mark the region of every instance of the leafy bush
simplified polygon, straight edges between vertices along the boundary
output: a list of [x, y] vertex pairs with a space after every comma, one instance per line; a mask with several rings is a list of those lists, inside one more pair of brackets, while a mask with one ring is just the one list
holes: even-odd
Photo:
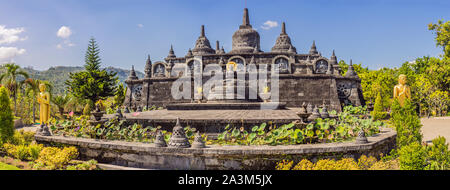
[[13, 115], [12, 111], [9, 96], [8, 98], [8, 93], [5, 87], [0, 87], [0, 143], [4, 143], [11, 139], [13, 137], [14, 133], [14, 126]]
[[291, 166], [294, 164], [293, 161], [285, 160], [278, 162], [275, 169], [278, 170], [290, 170], [288, 169], [297, 170], [395, 170], [399, 169], [398, 160], [391, 160], [385, 161], [381, 160], [379, 161], [374, 157], [368, 157], [364, 155], [359, 158], [357, 163], [353, 158], [344, 158], [339, 160], [327, 159], [321, 159], [314, 163], [306, 159], [303, 159], [299, 162], [293, 167]]
[[277, 162], [276, 169], [277, 170], [290, 170], [293, 164], [293, 161], [290, 161], [284, 160], [282, 161], [278, 163]]
[[49, 169], [63, 169], [65, 165], [67, 165], [70, 161], [74, 159], [78, 156], [78, 152], [76, 148], [74, 147], [64, 147], [63, 149], [55, 147], [45, 147], [41, 152], [36, 162], [38, 166], [43, 167], [45, 167]]
[[401, 170], [423, 170], [427, 164], [426, 161], [427, 154], [425, 149], [422, 145], [417, 142], [412, 142], [412, 143], [399, 149], [398, 153], [399, 155], [399, 165]]
[[358, 160], [358, 167], [363, 170], [366, 170], [372, 167], [377, 161], [378, 160], [374, 157], [367, 157], [366, 155], [362, 155]]
[[98, 170], [99, 168], [97, 166], [98, 162], [95, 160], [90, 160], [85, 162], [81, 161], [82, 162], [75, 165], [68, 165], [66, 168], [66, 170]]
[[443, 137], [438, 137], [432, 140], [432, 145], [428, 147], [427, 148], [427, 153], [428, 159], [427, 157], [428, 164], [425, 169], [430, 170], [445, 170], [450, 169], [450, 153], [448, 149], [449, 148], [445, 138]]
[[31, 144], [34, 139], [35, 132], [29, 131], [19, 130], [21, 131], [15, 132], [11, 140], [11, 143], [15, 145], [27, 145]]
[[314, 164], [308, 160], [307, 159], [303, 159], [291, 170], [313, 170], [314, 166]]
[[387, 161], [381, 160], [376, 162], [367, 170], [398, 170], [399, 168], [399, 163], [397, 159], [393, 160], [385, 160]]
[[371, 113], [374, 120], [378, 120], [383, 119], [386, 117], [386, 112], [384, 112], [383, 107], [383, 103], [381, 95], [381, 92], [378, 92], [378, 94], [375, 100], [375, 103], [373, 112]]
[[406, 100], [404, 106], [400, 106], [398, 100], [394, 100], [394, 103], [392, 104], [391, 121], [397, 132], [397, 146], [400, 148], [404, 146], [408, 145], [414, 142], [420, 143], [422, 142], [421, 125], [420, 119], [417, 114], [414, 106], [410, 100]]
[[15, 145], [7, 143], [6, 142], [3, 146], [3, 148], [7, 154], [8, 155], [17, 159], [24, 160], [36, 160], [38, 157], [40, 153], [43, 148], [43, 145], [34, 144], [24, 145], [26, 144]]

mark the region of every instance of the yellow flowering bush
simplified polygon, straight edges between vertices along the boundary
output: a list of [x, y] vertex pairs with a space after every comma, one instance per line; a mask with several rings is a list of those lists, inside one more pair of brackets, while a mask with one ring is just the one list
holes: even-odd
[[374, 157], [373, 156], [369, 157], [365, 156], [367, 155], [362, 155], [358, 160], [358, 167], [361, 169], [366, 170], [372, 167], [377, 161], [378, 160]]
[[46, 167], [49, 169], [63, 169], [65, 165], [67, 165], [71, 160], [76, 158], [78, 156], [78, 152], [76, 148], [74, 147], [66, 147], [62, 149], [61, 148], [53, 147], [45, 147], [41, 152], [37, 161], [37, 165]]
[[10, 156], [21, 160], [36, 160], [38, 157], [43, 147], [43, 145], [40, 145], [32, 143], [33, 144], [27, 145], [22, 144], [20, 145], [15, 145], [7, 143], [6, 142], [3, 146], [4, 151]]
[[394, 160], [384, 161], [380, 160], [372, 165], [368, 170], [399, 170], [400, 167], [399, 166], [398, 160]]
[[276, 166], [276, 170], [290, 170], [293, 164], [293, 161], [290, 161], [285, 160], [278, 162]]
[[335, 170], [336, 166], [336, 162], [335, 160], [327, 159], [323, 159], [325, 160], [320, 160], [316, 162], [313, 168], [313, 170]]
[[302, 159], [292, 170], [312, 170], [314, 168], [314, 164], [310, 161], [306, 159]]

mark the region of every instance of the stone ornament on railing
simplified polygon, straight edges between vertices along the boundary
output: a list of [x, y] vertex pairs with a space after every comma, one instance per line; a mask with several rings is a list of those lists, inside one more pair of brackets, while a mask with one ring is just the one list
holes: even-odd
[[320, 113], [321, 117], [321, 118], [326, 119], [324, 118], [329, 118], [329, 114], [326, 107], [325, 103], [324, 102], [322, 109]]
[[192, 143], [192, 148], [206, 148], [205, 143], [203, 140], [202, 136], [201, 136], [199, 131], [197, 131], [196, 136], [195, 134], [193, 145]]
[[165, 142], [164, 136], [161, 131], [158, 131], [154, 142], [156, 148], [157, 147], [167, 147], [166, 140]]
[[320, 118], [321, 116], [319, 112], [319, 110], [317, 106], [315, 106], [313, 110], [311, 115], [308, 117], [308, 121], [312, 122], [316, 119]]
[[173, 129], [172, 135], [169, 141], [168, 145], [169, 147], [180, 148], [188, 148], [191, 146], [185, 134], [184, 128], [180, 125], [180, 122], [178, 117], [174, 128]]
[[355, 142], [357, 144], [364, 144], [369, 143], [367, 138], [365, 134], [365, 132], [362, 128], [358, 133], [358, 135]]

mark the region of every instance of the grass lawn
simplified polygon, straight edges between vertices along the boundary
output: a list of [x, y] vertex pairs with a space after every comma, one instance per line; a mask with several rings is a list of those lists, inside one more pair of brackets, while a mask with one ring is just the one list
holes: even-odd
[[2, 162], [0, 162], [0, 170], [20, 170], [20, 169], [14, 166], [6, 164]]

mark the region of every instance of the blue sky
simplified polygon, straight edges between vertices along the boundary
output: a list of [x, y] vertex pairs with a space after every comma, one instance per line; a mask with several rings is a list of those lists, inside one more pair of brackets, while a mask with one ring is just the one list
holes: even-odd
[[[22, 66], [30, 66], [40, 70], [59, 65], [68, 66], [82, 66], [87, 45], [90, 37], [95, 37], [101, 48], [102, 66], [111, 66], [129, 69], [134, 64], [137, 70], [143, 71], [147, 54], [155, 61], [163, 60], [167, 55], [171, 44], [173, 44], [176, 56], [185, 56], [188, 49], [193, 47], [200, 32], [201, 25], [205, 24], [206, 34], [213, 47], [218, 39], [228, 52], [231, 48], [231, 37], [242, 22], [242, 14], [245, 4], [245, 0], [88, 0], [0, 0], [0, 62], [13, 61]], [[433, 32], [427, 30], [427, 24], [435, 22], [439, 19], [450, 20], [450, 1], [424, 0], [420, 1], [380, 0], [328, 0], [303, 1], [286, 0], [280, 1], [270, 0], [247, 0], [251, 23], [261, 35], [261, 49], [269, 52], [281, 30], [281, 22], [286, 21], [286, 29], [299, 53], [307, 53], [314, 39], [319, 51], [324, 56], [329, 57], [334, 49], [339, 60], [350, 60], [372, 69], [383, 67], [398, 67], [404, 62], [426, 55], [435, 56], [441, 54], [441, 49], [435, 45]], [[278, 26], [264, 29], [263, 24], [268, 21], [277, 22]]]

